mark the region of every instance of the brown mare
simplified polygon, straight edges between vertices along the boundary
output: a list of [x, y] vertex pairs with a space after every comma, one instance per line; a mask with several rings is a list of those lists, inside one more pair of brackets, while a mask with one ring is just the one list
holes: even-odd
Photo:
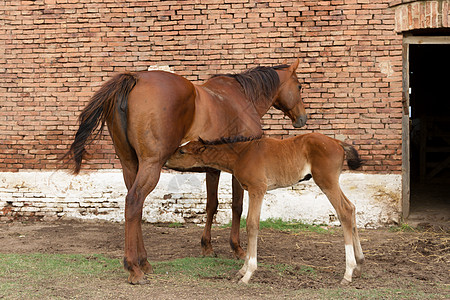
[[[78, 173], [86, 153], [85, 147], [97, 137], [106, 123], [116, 151], [122, 165], [124, 180], [128, 191], [125, 204], [125, 243], [124, 266], [129, 272], [128, 281], [133, 284], [146, 283], [145, 274], [152, 271], [143, 242], [141, 224], [143, 203], [146, 197], [156, 186], [160, 176], [161, 169], [167, 160], [177, 149], [183, 143], [201, 138], [212, 141], [221, 137], [246, 136], [260, 136], [262, 132], [260, 119], [272, 105], [283, 111], [292, 121], [294, 127], [302, 127], [306, 121], [306, 113], [301, 99], [298, 79], [295, 72], [300, 61], [296, 60], [292, 65], [283, 65], [275, 67], [258, 67], [239, 74], [214, 76], [202, 85], [195, 85], [181, 76], [167, 72], [157, 71], [118, 74], [102, 86], [94, 95], [79, 117], [79, 128], [70, 149], [67, 154], [75, 161], [74, 173]], [[207, 209], [208, 222], [202, 237], [202, 244], [205, 255], [212, 251], [210, 240], [210, 230], [213, 216], [218, 207], [217, 190], [220, 171], [202, 169], [206, 172], [208, 198]], [[239, 225], [242, 206], [243, 191], [238, 182], [233, 178], [233, 223], [230, 243], [239, 257], [245, 253], [239, 245]]]
[[312, 177], [316, 183], [327, 197], [335, 209], [343, 228], [346, 259], [346, 270], [341, 283], [346, 285], [352, 281], [352, 276], [360, 276], [364, 258], [357, 231], [354, 206], [343, 193], [339, 185], [339, 178], [346, 155], [349, 169], [357, 169], [361, 163], [358, 153], [352, 146], [318, 133], [310, 133], [283, 140], [279, 140], [271, 138], [263, 138], [245, 142], [239, 142], [219, 144], [223, 142], [229, 142], [229, 139], [212, 142], [194, 141], [180, 148], [167, 162], [169, 166], [173, 164], [183, 168], [200, 167], [210, 167], [232, 173], [249, 195], [249, 204], [247, 220], [248, 250], [244, 265], [238, 273], [243, 276], [240, 281], [247, 284], [257, 266], [257, 239], [262, 201], [267, 190], [290, 186], [304, 180], [308, 180]]

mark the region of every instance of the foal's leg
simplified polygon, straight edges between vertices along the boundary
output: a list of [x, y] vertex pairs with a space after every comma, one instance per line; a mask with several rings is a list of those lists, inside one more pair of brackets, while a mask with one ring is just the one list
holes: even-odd
[[[337, 213], [343, 229], [346, 259], [346, 268], [344, 276], [340, 284], [349, 284], [352, 280], [353, 273], [357, 266], [357, 263], [355, 257], [354, 238], [353, 236], [354, 228], [356, 228], [355, 219], [355, 206], [345, 197], [340, 188], [337, 180], [329, 186], [324, 186], [320, 184], [321, 182], [319, 178], [316, 182], [328, 198], [335, 209]], [[362, 250], [358, 249], [355, 251], [360, 251], [362, 255]]]
[[232, 195], [232, 224], [230, 238], [230, 245], [236, 257], [240, 259], [244, 259], [246, 255], [240, 244], [240, 221], [242, 213], [243, 205], [244, 190], [241, 186], [238, 180], [233, 176], [232, 187], [233, 194]]
[[[362, 273], [362, 263], [363, 265], [365, 259], [364, 256], [363, 251], [361, 246], [358, 232], [356, 224], [356, 214], [354, 210], [353, 215], [353, 226], [352, 231], [353, 245], [355, 253], [356, 261], [357, 265], [354, 271], [353, 272], [353, 276], [356, 277], [360, 277]], [[343, 192], [341, 191], [343, 197], [349, 202], [350, 202]]]
[[128, 282], [132, 284], [143, 284], [148, 283], [143, 272], [152, 270], [146, 259], [146, 252], [143, 244], [141, 224], [143, 203], [146, 197], [156, 186], [159, 179], [162, 164], [158, 162], [143, 162], [140, 166], [135, 180], [126, 197], [125, 210], [125, 249], [124, 266], [129, 272]]
[[213, 250], [211, 242], [211, 229], [214, 215], [216, 214], [218, 205], [218, 187], [220, 174], [220, 170], [214, 170], [206, 173], [207, 202], [206, 209], [207, 213], [207, 217], [206, 224], [204, 228], [201, 240], [202, 250], [202, 255], [207, 256], [216, 256]]
[[249, 188], [249, 205], [247, 221], [248, 248], [244, 266], [240, 269], [239, 274], [243, 276], [239, 282], [247, 284], [254, 272], [257, 268], [257, 239], [258, 235], [259, 227], [260, 216], [263, 198], [266, 190], [265, 188], [253, 189]]

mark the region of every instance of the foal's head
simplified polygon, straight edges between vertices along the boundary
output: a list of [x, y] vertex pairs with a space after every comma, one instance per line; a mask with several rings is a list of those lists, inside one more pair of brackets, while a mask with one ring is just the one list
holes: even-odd
[[198, 167], [203, 167], [201, 156], [207, 146], [202, 143], [203, 142], [197, 141], [191, 141], [185, 145], [178, 148], [176, 152], [172, 155], [166, 163], [167, 167], [171, 167], [175, 166], [179, 169], [186, 169]]
[[274, 100], [273, 106], [278, 109], [284, 112], [292, 121], [294, 127], [299, 128], [306, 124], [307, 116], [301, 96], [301, 86], [299, 82], [296, 74], [296, 70], [299, 64], [298, 58], [293, 64], [287, 67], [283, 68], [277, 68], [276, 70], [280, 79], [280, 86]]

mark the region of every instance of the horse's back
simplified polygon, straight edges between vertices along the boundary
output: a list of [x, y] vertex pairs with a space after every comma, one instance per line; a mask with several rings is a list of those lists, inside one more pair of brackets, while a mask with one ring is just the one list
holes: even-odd
[[[163, 100], [167, 101], [167, 98], [176, 99], [184, 99], [188, 98], [195, 93], [195, 87], [191, 82], [183, 77], [176, 74], [164, 71], [144, 71], [136, 73], [138, 80], [136, 85], [132, 92], [134, 94], [145, 95], [144, 99], [150, 96], [155, 101], [164, 96]], [[133, 98], [133, 95], [129, 96]]]
[[191, 82], [180, 76], [175, 74], [163, 71], [144, 71], [136, 73], [137, 78], [137, 82], [130, 94], [128, 99], [127, 124], [128, 137], [134, 148], [138, 151], [149, 151], [145, 149], [160, 149], [156, 152], [168, 152], [173, 151], [181, 142], [184, 136], [191, 126], [194, 117], [196, 92], [194, 86]]

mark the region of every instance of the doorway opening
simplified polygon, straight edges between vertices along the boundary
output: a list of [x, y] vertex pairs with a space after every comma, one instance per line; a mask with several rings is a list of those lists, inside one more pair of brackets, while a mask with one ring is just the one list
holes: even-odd
[[450, 44], [409, 44], [408, 54], [409, 74], [409, 102], [410, 170], [410, 215], [407, 221], [412, 221], [419, 225], [424, 225], [436, 223], [444, 224], [450, 221]]

